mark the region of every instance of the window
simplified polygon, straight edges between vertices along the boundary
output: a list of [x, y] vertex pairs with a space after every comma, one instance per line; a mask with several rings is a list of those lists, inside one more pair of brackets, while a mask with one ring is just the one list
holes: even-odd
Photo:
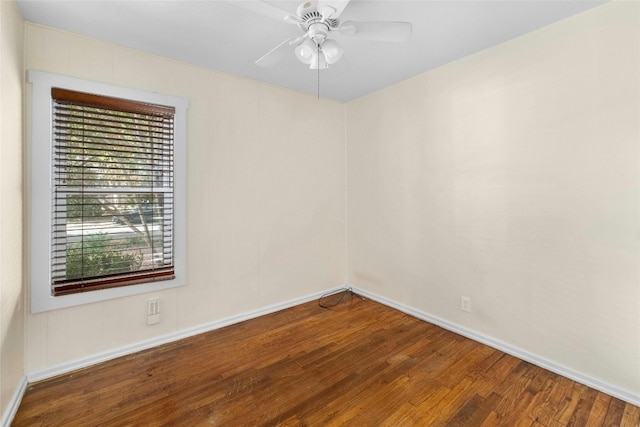
[[85, 291], [174, 278], [173, 251], [173, 121], [176, 110], [172, 107], [153, 105], [56, 88], [53, 88], [53, 158], [52, 291], [54, 296]]
[[30, 231], [32, 302], [32, 312], [36, 312], [177, 286], [185, 283], [185, 171], [185, 128], [186, 102], [182, 99], [126, 89], [39, 72], [30, 72], [29, 79], [33, 85], [31, 150], [31, 224]]

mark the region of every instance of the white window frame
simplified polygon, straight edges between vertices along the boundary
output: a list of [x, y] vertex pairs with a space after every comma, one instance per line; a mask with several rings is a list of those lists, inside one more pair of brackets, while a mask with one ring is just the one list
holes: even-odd
[[[186, 126], [188, 103], [186, 99], [43, 72], [30, 70], [28, 74], [28, 82], [32, 84], [31, 110], [27, 149], [28, 171], [27, 179], [29, 196], [28, 223], [29, 266], [28, 270], [30, 283], [31, 313], [41, 312], [167, 289], [185, 285], [187, 281], [186, 262], [187, 251], [186, 240], [186, 177]], [[52, 132], [53, 114], [51, 92], [53, 87], [154, 104], [175, 107], [174, 128], [174, 245], [175, 279], [97, 290], [54, 297], [51, 293], [51, 268], [52, 206], [51, 201], [53, 188], [52, 175]]]

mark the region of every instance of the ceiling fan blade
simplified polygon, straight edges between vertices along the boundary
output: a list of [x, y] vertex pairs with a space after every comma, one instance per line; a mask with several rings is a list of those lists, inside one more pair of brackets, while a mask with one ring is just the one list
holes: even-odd
[[293, 20], [297, 25], [299, 18], [294, 15], [289, 11], [263, 1], [253, 0], [225, 0], [229, 3], [233, 5], [250, 11], [265, 16], [281, 21], [290, 22]]
[[292, 46], [299, 44], [306, 36], [294, 36], [285, 40], [274, 48], [268, 52], [256, 61], [255, 60], [255, 64], [262, 67], [269, 67], [274, 65], [284, 58], [285, 54], [290, 51]]
[[351, 0], [318, 0], [317, 7], [318, 12], [322, 15], [323, 20], [330, 19], [337, 19], [341, 15], [343, 11], [350, 1]]
[[386, 22], [364, 21], [359, 22], [353, 21], [346, 21], [340, 26], [339, 33], [353, 36], [356, 38], [366, 40], [390, 42], [403, 42], [407, 40], [412, 33], [412, 24], [408, 22]]

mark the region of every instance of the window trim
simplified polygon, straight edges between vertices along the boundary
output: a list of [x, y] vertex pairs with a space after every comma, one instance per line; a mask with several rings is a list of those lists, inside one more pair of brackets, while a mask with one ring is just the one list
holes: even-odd
[[[31, 112], [27, 138], [27, 181], [29, 196], [28, 222], [30, 226], [28, 232], [29, 255], [27, 273], [31, 291], [31, 313], [35, 313], [172, 288], [186, 284], [186, 190], [186, 125], [188, 101], [182, 98], [127, 88], [54, 74], [28, 70], [28, 81], [31, 85]], [[53, 87], [154, 104], [171, 106], [175, 108], [174, 129], [174, 216], [175, 279], [97, 290], [55, 297], [51, 295], [51, 229], [52, 155], [52, 106], [51, 91]]]

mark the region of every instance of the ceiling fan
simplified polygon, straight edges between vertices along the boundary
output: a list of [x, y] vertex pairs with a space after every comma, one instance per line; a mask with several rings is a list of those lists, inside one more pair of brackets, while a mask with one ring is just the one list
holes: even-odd
[[344, 50], [340, 44], [330, 37], [332, 32], [364, 40], [392, 42], [402, 42], [408, 39], [412, 32], [411, 22], [370, 21], [340, 21], [340, 16], [351, 0], [309, 0], [299, 5], [294, 15], [284, 10], [265, 2], [242, 1], [233, 3], [246, 8], [281, 20], [286, 23], [297, 25], [302, 33], [286, 39], [255, 62], [259, 66], [267, 67], [276, 64], [292, 49], [297, 58], [312, 69], [324, 69], [335, 63], [342, 57]]

